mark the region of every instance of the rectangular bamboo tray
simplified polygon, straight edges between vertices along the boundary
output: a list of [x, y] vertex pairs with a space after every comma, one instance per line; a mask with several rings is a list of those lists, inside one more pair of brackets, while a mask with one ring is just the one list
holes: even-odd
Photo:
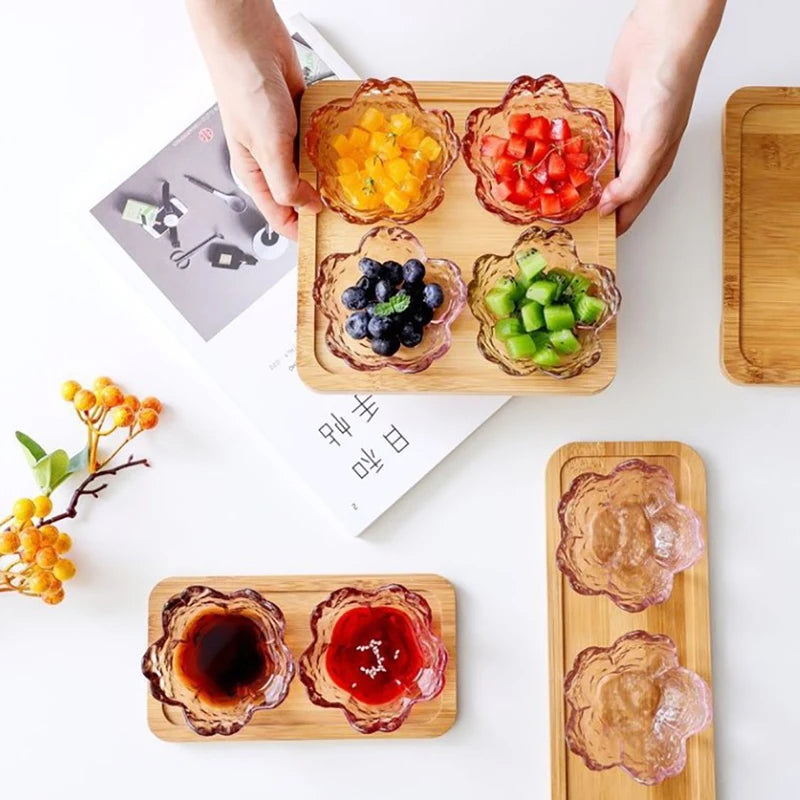
[[797, 266], [800, 249], [800, 88], [746, 87], [734, 92], [726, 106], [723, 129], [724, 173], [724, 247], [721, 357], [723, 370], [732, 381], [744, 384], [775, 384], [800, 385], [800, 276]]
[[457, 713], [456, 599], [454, 586], [443, 577], [431, 574], [408, 574], [404, 575], [368, 575], [193, 577], [170, 577], [158, 583], [151, 592], [148, 609], [148, 643], [157, 640], [162, 635], [161, 612], [166, 600], [192, 585], [205, 585], [225, 593], [251, 587], [280, 607], [286, 619], [286, 642], [297, 661], [311, 641], [309, 619], [314, 607], [336, 589], [346, 586], [367, 589], [397, 582], [422, 595], [431, 607], [434, 629], [443, 639], [449, 654], [445, 686], [441, 694], [432, 700], [416, 705], [403, 725], [392, 733], [361, 734], [350, 727], [340, 709], [328, 709], [311, 704], [305, 688], [296, 675], [284, 703], [274, 709], [256, 712], [251, 722], [232, 736], [201, 737], [189, 729], [180, 709], [157, 702], [148, 691], [147, 700], [147, 718], [150, 729], [159, 738], [169, 742], [234, 741], [305, 739], [337, 739], [430, 738], [440, 736], [453, 726]]
[[[452, 349], [424, 372], [408, 375], [389, 368], [373, 372], [358, 372], [329, 352], [324, 340], [324, 317], [317, 313], [312, 292], [317, 265], [330, 253], [356, 251], [359, 241], [371, 226], [350, 224], [326, 208], [318, 215], [300, 214], [299, 233], [297, 359], [299, 375], [308, 386], [321, 391], [406, 392], [528, 394], [539, 393], [592, 394], [606, 388], [615, 377], [617, 356], [615, 323], [608, 325], [601, 334], [603, 353], [601, 360], [580, 376], [565, 381], [538, 374], [525, 377], [508, 376], [481, 355], [476, 344], [478, 324], [467, 306], [454, 324]], [[445, 178], [445, 199], [439, 208], [416, 223], [406, 226], [419, 237], [429, 256], [452, 259], [460, 266], [464, 280], [469, 283], [475, 258], [486, 253], [507, 253], [526, 226], [508, 225], [481, 207], [474, 194], [475, 179], [460, 157]], [[423, 106], [449, 110], [454, 117], [457, 134], [462, 135], [466, 116], [474, 107], [498, 105], [508, 84], [497, 83], [418, 82], [413, 85]], [[581, 261], [602, 264], [616, 271], [616, 224], [614, 215], [602, 219], [595, 209], [568, 227], [576, 241]], [[301, 103], [301, 143], [305, 135], [312, 111], [331, 101], [352, 96], [359, 83], [352, 81], [325, 81], [308, 88]], [[597, 84], [567, 84], [574, 103], [603, 110], [613, 128], [614, 108], [610, 92]], [[300, 156], [300, 176], [317, 187], [317, 174], [302, 146]], [[615, 167], [613, 155], [600, 176], [604, 183], [613, 179]]]
[[565, 711], [563, 681], [577, 654], [588, 646], [608, 646], [624, 633], [638, 629], [669, 635], [676, 643], [682, 665], [694, 670], [711, 686], [710, 618], [707, 552], [693, 567], [676, 575], [672, 594], [667, 601], [635, 614], [621, 610], [604, 595], [586, 596], [576, 593], [556, 565], [555, 554], [561, 536], [557, 510], [561, 497], [578, 475], [588, 472], [608, 473], [620, 462], [636, 457], [666, 468], [674, 477], [678, 501], [690, 506], [700, 515], [706, 530], [706, 489], [704, 465], [697, 453], [686, 445], [673, 442], [570, 443], [556, 451], [548, 462], [546, 480], [547, 548], [550, 672], [552, 800], [715, 800], [713, 725], [687, 741], [687, 766], [679, 775], [651, 788], [637, 783], [618, 767], [599, 772], [589, 770], [580, 758], [569, 751], [565, 739]]

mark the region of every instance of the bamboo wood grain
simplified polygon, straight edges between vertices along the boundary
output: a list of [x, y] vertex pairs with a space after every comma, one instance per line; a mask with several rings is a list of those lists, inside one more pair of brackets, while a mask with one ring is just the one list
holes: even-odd
[[697, 453], [686, 445], [673, 442], [570, 443], [555, 452], [548, 463], [546, 477], [547, 548], [549, 628], [552, 800], [715, 800], [713, 725], [687, 741], [687, 766], [679, 775], [651, 788], [638, 784], [618, 767], [597, 773], [589, 770], [580, 758], [569, 751], [565, 738], [565, 707], [562, 682], [580, 650], [593, 645], [607, 646], [624, 633], [637, 629], [667, 634], [676, 642], [682, 664], [699, 673], [711, 686], [710, 616], [707, 554], [690, 569], [678, 574], [669, 600], [638, 613], [623, 612], [605, 596], [583, 596], [575, 592], [556, 566], [555, 553], [561, 535], [557, 511], [560, 499], [577, 476], [586, 472], [609, 473], [618, 463], [636, 457], [667, 468], [674, 477], [678, 501], [694, 507], [706, 525], [706, 490], [704, 465]]
[[428, 738], [440, 736], [453, 726], [457, 713], [456, 599], [454, 586], [443, 577], [431, 574], [409, 574], [405, 575], [366, 575], [198, 577], [170, 577], [158, 583], [151, 592], [148, 609], [148, 644], [162, 636], [161, 610], [168, 599], [191, 585], [205, 585], [224, 592], [245, 588], [255, 589], [280, 607], [286, 619], [286, 641], [297, 662], [311, 640], [309, 621], [313, 608], [333, 591], [345, 585], [365, 589], [397, 582], [422, 595], [431, 607], [435, 631], [444, 639], [449, 655], [445, 686], [441, 694], [429, 702], [417, 704], [404, 724], [393, 733], [360, 734], [348, 725], [341, 710], [323, 708], [310, 703], [305, 687], [296, 675], [285, 701], [275, 709], [257, 712], [250, 723], [232, 736], [202, 737], [192, 732], [185, 723], [180, 709], [159, 703], [147, 693], [147, 718], [150, 729], [158, 738], [172, 742], [239, 741], [294, 739], [337, 739]]
[[[405, 375], [389, 368], [371, 373], [358, 372], [330, 353], [323, 339], [327, 321], [316, 310], [311, 292], [317, 265], [331, 252], [353, 252], [370, 226], [350, 224], [326, 208], [319, 215], [299, 214], [297, 366], [302, 380], [312, 388], [322, 391], [477, 393], [521, 394], [536, 393], [592, 394], [606, 388], [615, 377], [617, 356], [615, 324], [609, 325], [601, 335], [603, 355], [600, 361], [582, 375], [565, 381], [541, 375], [510, 377], [482, 356], [476, 344], [478, 324], [467, 306], [453, 326], [453, 343], [450, 351], [421, 374]], [[439, 208], [416, 223], [406, 226], [418, 236], [429, 256], [448, 258], [460, 265], [465, 282], [471, 281], [473, 261], [486, 252], [507, 253], [526, 226], [506, 224], [480, 206], [474, 194], [474, 177], [460, 157], [445, 179], [445, 199]], [[498, 105], [508, 84], [499, 83], [468, 83], [418, 82], [413, 85], [424, 107], [449, 109], [455, 119], [456, 131], [461, 137], [466, 116], [474, 107]], [[603, 264], [616, 271], [616, 224], [614, 216], [601, 218], [595, 209], [568, 227], [578, 243], [578, 253], [583, 261]], [[325, 103], [352, 95], [359, 83], [351, 81], [323, 81], [306, 90], [301, 107], [301, 143], [307, 129], [310, 113]], [[595, 84], [567, 84], [575, 104], [602, 109], [613, 127], [614, 105], [608, 90]], [[300, 176], [317, 186], [317, 174], [302, 146], [300, 158]], [[611, 180], [615, 169], [613, 157], [600, 175], [604, 183]]]
[[727, 102], [723, 124], [724, 196], [723, 307], [721, 333], [721, 358], [723, 371], [732, 381], [744, 384], [800, 384], [800, 180], [800, 88], [748, 87], [736, 91]]

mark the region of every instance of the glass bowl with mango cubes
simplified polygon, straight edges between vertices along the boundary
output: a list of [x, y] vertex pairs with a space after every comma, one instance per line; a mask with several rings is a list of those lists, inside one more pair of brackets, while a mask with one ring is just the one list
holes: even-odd
[[397, 77], [384, 81], [373, 79], [363, 82], [351, 98], [330, 102], [316, 110], [311, 117], [305, 143], [308, 154], [320, 176], [320, 194], [324, 203], [350, 223], [371, 224], [383, 220], [406, 224], [416, 221], [440, 205], [444, 197], [444, 177], [457, 159], [460, 144], [451, 115], [448, 111], [423, 109], [412, 87]]

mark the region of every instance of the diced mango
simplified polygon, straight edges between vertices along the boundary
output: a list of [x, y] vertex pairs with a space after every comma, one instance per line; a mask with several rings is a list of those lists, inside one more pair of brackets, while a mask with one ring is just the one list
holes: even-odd
[[337, 171], [339, 175], [346, 175], [359, 171], [359, 165], [355, 160], [349, 157], [344, 157], [336, 160]]
[[375, 153], [379, 152], [386, 143], [387, 141], [387, 133], [380, 131], [375, 131], [371, 133], [369, 141], [369, 148], [370, 152]]
[[352, 148], [348, 138], [342, 134], [338, 134], [331, 139], [331, 144], [341, 158], [351, 156]]
[[424, 129], [418, 126], [412, 127], [399, 138], [398, 144], [403, 148], [414, 150], [418, 149], [421, 143], [425, 137], [425, 133]]
[[352, 148], [357, 149], [364, 149], [368, 146], [370, 135], [366, 130], [358, 127], [353, 127], [348, 136], [348, 140]]
[[371, 132], [377, 131], [384, 127], [386, 123], [386, 120], [384, 115], [378, 108], [370, 107], [363, 114], [359, 122], [360, 127]]
[[427, 176], [429, 166], [428, 162], [419, 152], [415, 152], [408, 160], [410, 167], [411, 173], [420, 180], [424, 180]]
[[421, 142], [418, 149], [419, 151], [427, 161], [432, 162], [438, 158], [442, 151], [442, 147], [436, 140], [429, 136], [425, 136]]
[[396, 158], [387, 162], [385, 166], [386, 171], [389, 176], [396, 184], [400, 184], [410, 171], [410, 166], [406, 160], [402, 158]]
[[394, 140], [394, 137], [389, 137], [381, 148], [379, 152], [383, 159], [386, 161], [400, 157], [402, 153], [401, 149], [397, 145]]
[[405, 133], [412, 127], [413, 121], [407, 114], [401, 112], [390, 115], [389, 125], [389, 129], [396, 134], [400, 135]]
[[385, 195], [396, 186], [389, 176], [384, 173], [374, 178], [377, 190], [381, 195]]
[[379, 177], [385, 174], [384, 165], [382, 158], [379, 155], [375, 154], [367, 158], [364, 163], [364, 168], [368, 175], [373, 178]]
[[408, 174], [399, 185], [398, 189], [409, 197], [413, 201], [420, 199], [422, 183], [421, 180], [412, 174]]
[[410, 198], [397, 188], [394, 188], [384, 196], [384, 202], [390, 209], [396, 213], [402, 213], [410, 206]]
[[338, 178], [338, 182], [344, 191], [352, 194], [358, 191], [362, 187], [363, 182], [358, 172], [340, 175]]

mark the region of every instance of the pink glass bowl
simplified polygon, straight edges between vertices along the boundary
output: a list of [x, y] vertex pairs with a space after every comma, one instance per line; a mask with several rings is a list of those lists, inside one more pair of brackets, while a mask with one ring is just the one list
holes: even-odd
[[706, 728], [712, 720], [711, 688], [696, 673], [679, 665], [677, 647], [669, 637], [638, 630], [623, 635], [608, 648], [590, 647], [580, 652], [565, 680], [564, 687], [567, 712], [566, 737], [570, 751], [581, 757], [589, 769], [599, 771], [619, 766], [640, 784], [655, 785], [682, 772], [686, 762], [686, 739]]
[[[575, 221], [598, 204], [602, 191], [598, 176], [612, 153], [614, 141], [606, 116], [600, 110], [574, 106], [563, 83], [553, 75], [544, 75], [538, 78], [520, 76], [511, 83], [499, 106], [475, 108], [466, 119], [466, 131], [462, 143], [462, 152], [466, 164], [476, 177], [476, 196], [483, 207], [507, 222], [520, 225], [532, 223], [539, 220], [555, 224], [567, 224]], [[582, 199], [574, 206], [557, 215], [545, 216], [528, 208], [497, 199], [495, 193], [498, 185], [491, 165], [480, 152], [483, 136], [490, 135], [509, 137], [508, 122], [510, 114], [525, 113], [549, 118], [566, 118], [573, 135], [582, 135], [588, 143], [590, 159], [585, 171], [592, 179], [589, 189], [581, 188]]]
[[[349, 222], [357, 224], [372, 224], [384, 218], [404, 225], [414, 222], [435, 209], [444, 199], [444, 177], [453, 165], [459, 153], [459, 139], [455, 132], [453, 118], [449, 112], [440, 110], [426, 110], [421, 106], [411, 85], [395, 76], [384, 81], [372, 78], [363, 82], [350, 99], [339, 99], [326, 104], [312, 113], [305, 141], [306, 150], [320, 177], [319, 190], [324, 203]], [[356, 125], [368, 107], [376, 107], [386, 115], [403, 112], [411, 118], [415, 126], [420, 126], [442, 146], [442, 152], [438, 159], [430, 164], [428, 175], [423, 183], [421, 196], [402, 213], [395, 213], [386, 206], [373, 210], [356, 210], [346, 200], [337, 179], [336, 161], [339, 156], [330, 143], [335, 134], [344, 133]]]
[[[473, 266], [473, 278], [468, 287], [468, 300], [471, 311], [479, 323], [478, 346], [484, 358], [496, 364], [507, 374], [520, 377], [540, 373], [563, 379], [575, 377], [601, 360], [602, 348], [599, 333], [617, 314], [621, 301], [621, 296], [616, 284], [614, 273], [606, 267], [594, 264], [587, 264], [580, 261], [574, 239], [567, 229], [559, 227], [547, 229], [533, 226], [522, 233], [507, 254], [486, 254], [479, 257]], [[605, 300], [606, 310], [602, 318], [592, 326], [580, 325], [576, 326], [576, 334], [582, 346], [580, 351], [572, 357], [564, 356], [558, 366], [546, 369], [529, 360], [514, 360], [509, 357], [502, 342], [495, 337], [494, 328], [496, 320], [485, 304], [485, 296], [501, 278], [515, 276], [517, 272], [516, 255], [534, 247], [547, 259], [547, 270], [558, 268], [582, 275], [592, 281], [590, 292]]]
[[[318, 309], [329, 321], [324, 340], [331, 352], [358, 371], [374, 371], [389, 367], [404, 373], [416, 373], [427, 369], [433, 362], [446, 354], [451, 345], [451, 326], [466, 305], [467, 289], [459, 268], [454, 262], [444, 259], [428, 257], [421, 243], [414, 235], [404, 228], [380, 226], [367, 231], [355, 252], [330, 254], [318, 267], [313, 290], [314, 300]], [[422, 342], [414, 348], [401, 347], [391, 358], [374, 354], [367, 339], [356, 340], [348, 336], [345, 330], [345, 323], [351, 312], [340, 302], [343, 291], [356, 283], [361, 276], [358, 263], [362, 257], [369, 257], [379, 261], [394, 260], [402, 264], [410, 258], [420, 259], [426, 268], [426, 282], [435, 282], [441, 285], [445, 298], [443, 305], [437, 309], [432, 320], [425, 328]]]
[[[256, 711], [276, 708], [286, 697], [295, 672], [294, 660], [284, 641], [285, 619], [279, 608], [251, 588], [223, 594], [206, 586], [191, 586], [165, 603], [162, 615], [163, 635], [147, 649], [142, 662], [142, 672], [149, 681], [152, 695], [158, 702], [180, 707], [190, 728], [202, 736], [234, 734], [250, 721]], [[224, 703], [207, 701], [198, 686], [192, 684], [179, 668], [180, 650], [196, 621], [207, 614], [245, 616], [260, 629], [262, 650], [269, 666], [261, 683], [249, 686], [246, 694], [237, 693]]]
[[[401, 585], [384, 585], [373, 591], [345, 587], [334, 592], [314, 609], [311, 620], [312, 642], [299, 661], [299, 675], [308, 692], [311, 702], [318, 706], [341, 709], [350, 725], [361, 733], [391, 732], [400, 727], [407, 718], [415, 704], [433, 699], [443, 690], [448, 656], [444, 643], [434, 631], [431, 610], [425, 598]], [[408, 682], [398, 697], [379, 705], [363, 702], [335, 683], [327, 671], [326, 658], [335, 626], [342, 615], [351, 610], [366, 607], [397, 609], [408, 617], [419, 649], [422, 655], [421, 666], [413, 681]], [[375, 654], [377, 666], [381, 658], [392, 659], [393, 654], [379, 649]], [[365, 642], [359, 649], [364, 649], [373, 644], [380, 648], [381, 642]]]
[[703, 527], [699, 515], [692, 509], [677, 502], [674, 481], [667, 469], [636, 459], [619, 464], [609, 475], [586, 473], [577, 477], [560, 501], [559, 514], [561, 537], [556, 556], [558, 566], [577, 592], [587, 595], [605, 594], [618, 606], [626, 611], [637, 612], [667, 599], [671, 594], [674, 575], [695, 563], [704, 553]]

